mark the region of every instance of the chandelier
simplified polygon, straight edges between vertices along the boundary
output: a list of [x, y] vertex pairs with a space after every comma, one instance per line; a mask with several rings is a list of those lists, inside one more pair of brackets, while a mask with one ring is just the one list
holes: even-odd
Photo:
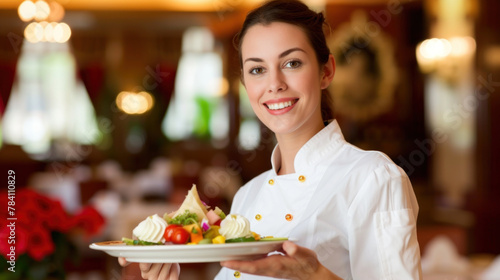
[[26, 0], [20, 4], [18, 8], [18, 14], [21, 20], [25, 22], [31, 22], [25, 27], [24, 34], [25, 39], [32, 43], [43, 42], [48, 42], [65, 43], [71, 38], [71, 29], [67, 24], [61, 21], [64, 16], [64, 9], [58, 2], [54, 1], [47, 2], [43, 0], [38, 0], [34, 2], [30, 0]]
[[[35, 2], [27, 0], [21, 3], [18, 9], [19, 17], [25, 22], [29, 22], [24, 31], [24, 39], [16, 69], [16, 77], [6, 107], [2, 122], [2, 135], [4, 143], [20, 146], [32, 158], [40, 160], [55, 160], [66, 159], [78, 146], [95, 144], [101, 136], [97, 123], [95, 112], [85, 87], [77, 75], [77, 64], [69, 44], [71, 33], [69, 26], [61, 21], [64, 15], [64, 9], [55, 1], [48, 2], [41, 0]], [[74, 160], [82, 159], [83, 154]]]

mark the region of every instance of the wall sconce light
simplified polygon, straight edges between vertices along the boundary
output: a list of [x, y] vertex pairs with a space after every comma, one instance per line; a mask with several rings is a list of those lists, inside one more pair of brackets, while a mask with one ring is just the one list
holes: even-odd
[[465, 76], [470, 70], [470, 66], [474, 58], [476, 47], [476, 43], [473, 37], [453, 37], [448, 39], [440, 38], [434, 38], [425, 40], [418, 45], [416, 49], [416, 58], [421, 72], [427, 74], [434, 73], [441, 78], [451, 83], [455, 83]]
[[123, 91], [119, 93], [116, 99], [116, 104], [119, 109], [127, 114], [134, 115], [138, 115], [143, 114], [148, 111], [152, 108], [154, 104], [154, 100], [151, 94], [147, 93], [149, 92], [142, 91], [138, 93]]

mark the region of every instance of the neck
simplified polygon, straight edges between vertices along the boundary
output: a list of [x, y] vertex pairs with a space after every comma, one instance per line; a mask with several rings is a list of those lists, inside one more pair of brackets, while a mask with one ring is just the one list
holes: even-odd
[[278, 175], [282, 175], [295, 173], [295, 168], [294, 163], [295, 157], [298, 152], [302, 147], [308, 141], [324, 127], [322, 122], [310, 127], [306, 130], [301, 131], [287, 134], [277, 134], [276, 136], [280, 150], [281, 156], [281, 165], [278, 171]]

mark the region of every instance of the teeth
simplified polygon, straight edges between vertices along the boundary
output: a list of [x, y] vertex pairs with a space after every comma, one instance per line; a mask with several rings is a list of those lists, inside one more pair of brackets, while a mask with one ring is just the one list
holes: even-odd
[[287, 101], [289, 102], [284, 102], [268, 104], [268, 108], [272, 110], [278, 110], [286, 108], [292, 106], [292, 101]]

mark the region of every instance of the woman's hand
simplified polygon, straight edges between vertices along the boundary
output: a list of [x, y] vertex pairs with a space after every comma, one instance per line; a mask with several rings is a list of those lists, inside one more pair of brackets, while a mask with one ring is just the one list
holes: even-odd
[[286, 240], [283, 245], [284, 256], [280, 255], [273, 255], [260, 259], [252, 261], [227, 261], [221, 262], [222, 266], [245, 273], [266, 276], [296, 280], [307, 280], [311, 279], [334, 280], [342, 279], [321, 265], [315, 252], [307, 248], [299, 246], [292, 242]]
[[[153, 263], [155, 264], [147, 263], [139, 263], [139, 267], [141, 271], [141, 275], [143, 279], [152, 280], [178, 280], [180, 272], [180, 267], [178, 263]], [[130, 264], [123, 257], [119, 257], [118, 260], [119, 264], [124, 267]]]

